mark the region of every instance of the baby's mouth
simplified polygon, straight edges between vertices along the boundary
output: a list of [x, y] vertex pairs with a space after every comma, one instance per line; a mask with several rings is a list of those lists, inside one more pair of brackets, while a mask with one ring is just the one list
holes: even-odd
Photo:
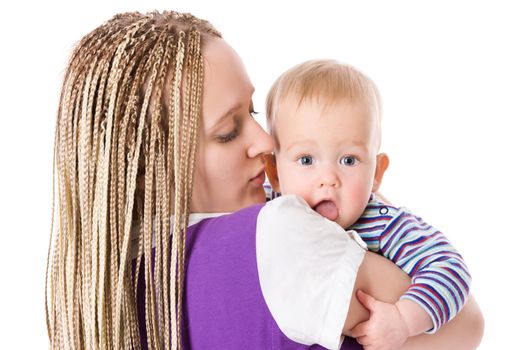
[[338, 211], [337, 207], [333, 201], [329, 200], [324, 200], [315, 206], [313, 209], [321, 215], [325, 217], [330, 220], [334, 221], [337, 219], [338, 215]]

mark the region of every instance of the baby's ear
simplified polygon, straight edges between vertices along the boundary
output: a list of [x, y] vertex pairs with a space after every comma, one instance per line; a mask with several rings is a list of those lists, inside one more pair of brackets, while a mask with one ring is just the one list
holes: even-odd
[[381, 153], [376, 156], [376, 166], [373, 185], [372, 192], [376, 192], [378, 191], [382, 181], [383, 176], [389, 165], [389, 160], [388, 156], [384, 153]]
[[277, 171], [275, 154], [271, 153], [272, 154], [268, 154], [264, 155], [265, 170], [266, 174], [274, 192], [280, 192], [280, 188], [279, 183]]

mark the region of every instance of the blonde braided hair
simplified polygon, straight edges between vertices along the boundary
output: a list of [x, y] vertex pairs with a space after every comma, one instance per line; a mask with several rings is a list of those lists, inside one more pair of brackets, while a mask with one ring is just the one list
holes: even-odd
[[[120, 13], [84, 37], [73, 52], [63, 83], [56, 125], [53, 179], [53, 210], [46, 282], [46, 318], [51, 349], [139, 349], [141, 345], [137, 312], [137, 288], [141, 264], [144, 270], [146, 329], [148, 349], [181, 348], [180, 330], [184, 273], [185, 237], [192, 191], [201, 107], [203, 76], [203, 59], [201, 49], [208, 38], [222, 36], [210, 24], [191, 15], [172, 12]], [[132, 270], [132, 222], [135, 218], [139, 227], [136, 263]], [[55, 189], [58, 197], [58, 208], [55, 207]], [[141, 178], [145, 178], [143, 190], [139, 184]], [[153, 245], [156, 252], [152, 258]]]

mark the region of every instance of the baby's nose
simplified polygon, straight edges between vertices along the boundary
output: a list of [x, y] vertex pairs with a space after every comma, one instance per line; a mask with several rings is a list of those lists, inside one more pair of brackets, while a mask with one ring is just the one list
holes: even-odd
[[323, 169], [321, 174], [320, 175], [320, 186], [330, 186], [335, 187], [339, 186], [340, 182], [337, 173], [333, 167], [329, 166], [328, 166]]

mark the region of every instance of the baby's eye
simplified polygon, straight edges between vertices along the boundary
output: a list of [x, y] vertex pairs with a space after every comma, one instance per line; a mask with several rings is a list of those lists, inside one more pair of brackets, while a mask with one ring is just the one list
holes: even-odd
[[357, 164], [358, 162], [357, 158], [354, 156], [345, 156], [340, 159], [340, 164], [346, 166], [353, 166]]
[[312, 156], [308, 155], [302, 155], [304, 156], [299, 157], [297, 161], [300, 165], [311, 165], [313, 164], [313, 160]]

